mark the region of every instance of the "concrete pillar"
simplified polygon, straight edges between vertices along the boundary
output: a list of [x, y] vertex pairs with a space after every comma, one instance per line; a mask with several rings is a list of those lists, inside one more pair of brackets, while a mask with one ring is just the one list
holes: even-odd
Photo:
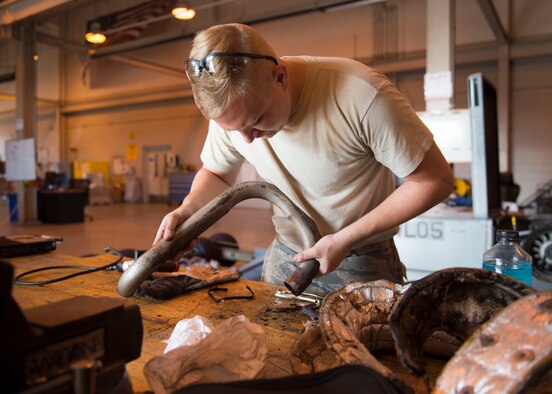
[[[33, 23], [22, 23], [19, 28], [18, 35], [16, 66], [16, 135], [17, 139], [34, 138], [36, 143], [36, 129], [37, 125], [36, 116], [36, 62], [34, 58], [36, 54], [35, 27]], [[18, 206], [18, 222], [23, 223], [33, 221], [37, 219], [36, 197], [36, 192], [34, 188], [27, 189], [23, 181], [19, 179], [16, 183]]]
[[30, 23], [25, 23], [21, 25], [19, 32], [19, 39], [17, 47], [16, 70], [16, 135], [18, 139], [34, 137], [36, 128], [36, 107], [35, 103], [36, 93], [36, 62], [33, 58], [36, 53], [36, 46], [34, 34], [34, 25]]
[[424, 92], [426, 103], [426, 111], [431, 112], [442, 112], [454, 107], [454, 60], [455, 38], [455, 14], [454, 10], [455, 4], [455, 0], [427, 0], [427, 38], [426, 61], [426, 73], [424, 77]]

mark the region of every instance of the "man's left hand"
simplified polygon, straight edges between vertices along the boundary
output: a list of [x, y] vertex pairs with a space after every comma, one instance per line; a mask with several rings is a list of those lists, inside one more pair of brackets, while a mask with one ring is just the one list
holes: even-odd
[[317, 275], [324, 275], [336, 269], [348, 253], [348, 247], [337, 241], [335, 234], [331, 234], [321, 238], [314, 246], [293, 256], [292, 260], [297, 263], [315, 258], [320, 263], [319, 274]]

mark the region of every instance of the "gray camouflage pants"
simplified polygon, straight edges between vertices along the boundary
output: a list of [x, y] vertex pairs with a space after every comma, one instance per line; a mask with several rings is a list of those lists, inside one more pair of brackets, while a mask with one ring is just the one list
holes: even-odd
[[[315, 279], [306, 291], [323, 295], [338, 289], [351, 282], [363, 282], [381, 279], [386, 279], [396, 283], [404, 284], [406, 273], [406, 269], [400, 260], [394, 243], [391, 239], [362, 247], [356, 250], [352, 250], [341, 263], [336, 270]], [[297, 253], [275, 240], [266, 251], [261, 279], [264, 282], [282, 285], [284, 281], [296, 268], [300, 264], [292, 262], [291, 258]]]

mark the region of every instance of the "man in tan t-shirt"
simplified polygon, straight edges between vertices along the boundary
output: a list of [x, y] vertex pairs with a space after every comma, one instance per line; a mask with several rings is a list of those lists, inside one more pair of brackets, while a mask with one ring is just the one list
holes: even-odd
[[[201, 156], [203, 166], [196, 176], [190, 193], [177, 209], [165, 216], [159, 228], [154, 243], [161, 239], [170, 240], [177, 226], [214, 197], [234, 183], [241, 164], [246, 160], [252, 164], [263, 179], [275, 185], [314, 220], [323, 238], [311, 248], [302, 252], [292, 224], [276, 210], [273, 219], [278, 237], [267, 251], [263, 268], [263, 280], [279, 284], [294, 271], [299, 262], [315, 258], [320, 262], [320, 275], [308, 289], [324, 294], [349, 282], [387, 279], [400, 283], [404, 282], [405, 269], [400, 261], [392, 239], [400, 224], [420, 214], [446, 198], [452, 190], [452, 172], [429, 132], [404, 98], [383, 74], [358, 62], [345, 58], [295, 57], [278, 58], [268, 43], [252, 28], [239, 24], [216, 25], [196, 35], [186, 68], [196, 103], [204, 116], [210, 120], [209, 131]], [[399, 188], [395, 188], [393, 174], [405, 180]]]

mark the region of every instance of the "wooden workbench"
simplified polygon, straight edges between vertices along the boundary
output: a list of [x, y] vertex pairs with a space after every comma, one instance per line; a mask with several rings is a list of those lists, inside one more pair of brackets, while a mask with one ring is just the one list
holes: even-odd
[[[299, 308], [293, 308], [289, 301], [277, 299], [274, 295], [275, 291], [284, 287], [258, 282], [240, 280], [219, 285], [228, 289], [230, 293], [243, 293], [247, 284], [255, 293], [255, 300], [237, 300], [215, 303], [208, 295], [206, 289], [201, 289], [164, 301], [156, 301], [133, 297], [128, 298], [129, 302], [136, 303], [140, 307], [144, 329], [144, 339], [140, 358], [126, 365], [135, 392], [151, 390], [143, 374], [143, 366], [153, 357], [162, 354], [167, 344], [161, 341], [168, 339], [178, 321], [200, 315], [210, 320], [216, 325], [229, 318], [240, 314], [246, 316], [249, 320], [262, 326], [267, 334], [268, 351], [267, 362], [259, 377], [267, 378], [288, 376], [293, 373], [290, 364], [288, 355], [304, 324], [308, 319]], [[65, 281], [43, 286], [14, 286], [13, 295], [21, 309], [25, 309], [58, 301], [77, 296], [100, 296], [121, 297], [115, 290], [120, 274], [116, 271], [99, 271], [94, 273], [73, 278]], [[53, 253], [16, 258], [7, 260], [15, 266], [16, 274], [32, 269], [47, 266], [69, 264], [93, 266], [103, 266], [115, 260], [115, 256], [106, 255], [84, 258], [79, 258]], [[384, 364], [399, 374], [403, 380], [418, 392], [426, 393], [426, 381], [407, 374], [393, 355], [379, 357]], [[49, 279], [72, 272], [67, 270], [59, 271], [55, 270], [51, 273], [42, 272], [34, 276], [25, 277], [26, 281]], [[428, 362], [431, 382], [439, 372], [442, 362]]]

